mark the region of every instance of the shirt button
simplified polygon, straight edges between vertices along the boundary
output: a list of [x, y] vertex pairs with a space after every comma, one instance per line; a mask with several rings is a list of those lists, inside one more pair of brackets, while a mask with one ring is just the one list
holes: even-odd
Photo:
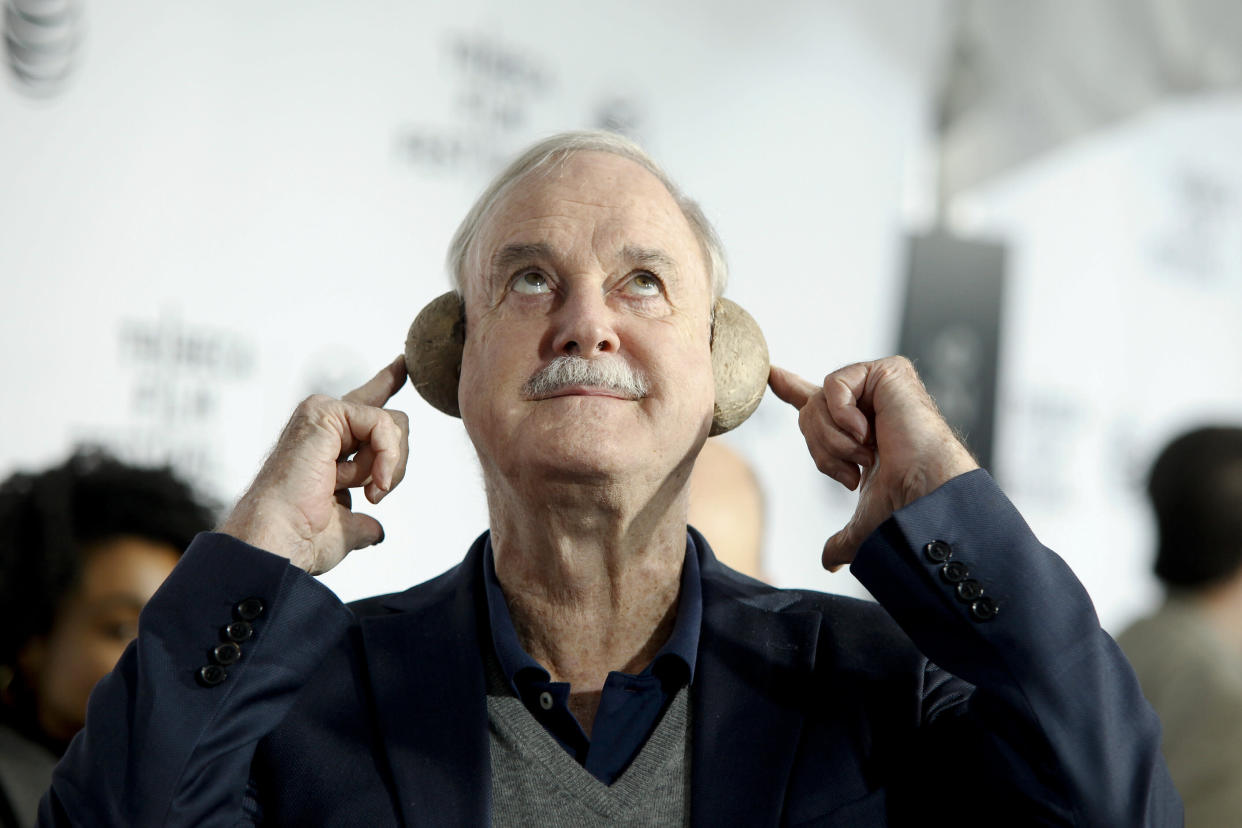
[[553, 706], [553, 700], [552, 696], [549, 692], [545, 691], [539, 695], [539, 702], [542, 709], [546, 711], [551, 710]]

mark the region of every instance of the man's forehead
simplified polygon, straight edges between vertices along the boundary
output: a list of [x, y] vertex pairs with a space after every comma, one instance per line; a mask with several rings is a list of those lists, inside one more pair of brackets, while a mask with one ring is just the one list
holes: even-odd
[[626, 158], [600, 152], [585, 152], [573, 154], [551, 170], [542, 170], [520, 178], [486, 215], [479, 235], [481, 264], [486, 269], [524, 258], [546, 257], [582, 242], [587, 232], [598, 253], [607, 250], [609, 257], [666, 267], [698, 254], [698, 240], [676, 201], [660, 179], [639, 164]]
[[633, 160], [599, 152], [585, 152], [571, 155], [552, 168], [535, 171], [517, 180], [498, 202], [488, 218], [489, 224], [546, 218], [599, 218], [609, 215], [619, 218], [644, 219], [665, 224], [675, 216], [685, 219], [674, 198], [659, 178]]

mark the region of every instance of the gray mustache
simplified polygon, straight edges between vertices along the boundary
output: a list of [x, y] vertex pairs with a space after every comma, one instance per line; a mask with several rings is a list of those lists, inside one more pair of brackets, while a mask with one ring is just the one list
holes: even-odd
[[522, 387], [522, 396], [536, 399], [548, 396], [568, 387], [583, 386], [604, 389], [632, 399], [645, 397], [649, 389], [648, 381], [644, 375], [630, 367], [624, 360], [616, 358], [588, 359], [575, 355], [557, 356], [553, 361], [530, 377]]

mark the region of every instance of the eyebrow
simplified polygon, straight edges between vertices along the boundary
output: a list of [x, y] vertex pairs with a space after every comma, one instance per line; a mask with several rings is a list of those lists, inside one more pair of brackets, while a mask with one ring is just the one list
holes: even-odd
[[518, 266], [538, 260], [547, 260], [553, 258], [553, 252], [551, 246], [544, 243], [518, 243], [504, 246], [494, 254], [491, 260], [491, 269], [494, 274], [499, 273], [504, 274]]
[[646, 248], [633, 245], [626, 245], [622, 250], [622, 258], [633, 265], [652, 269], [658, 272], [677, 271], [676, 265], [673, 259], [661, 250], [653, 248]]
[[[493, 273], [505, 273], [519, 266], [540, 260], [551, 260], [555, 258], [553, 248], [545, 243], [517, 243], [506, 245], [498, 250], [491, 258], [491, 269]], [[621, 251], [621, 259], [632, 267], [641, 267], [663, 272], [677, 270], [675, 261], [662, 250], [626, 244]]]

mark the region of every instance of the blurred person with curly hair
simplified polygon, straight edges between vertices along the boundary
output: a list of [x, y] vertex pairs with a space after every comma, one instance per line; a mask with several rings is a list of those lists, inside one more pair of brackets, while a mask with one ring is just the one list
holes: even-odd
[[134, 467], [97, 450], [80, 450], [62, 464], [39, 473], [16, 472], [0, 485], [0, 825], [29, 825], [34, 823], [39, 799], [50, 782], [52, 767], [84, 724], [88, 697], [96, 682], [111, 669], [137, 633], [139, 613], [197, 533], [212, 528], [213, 512], [171, 470]]

